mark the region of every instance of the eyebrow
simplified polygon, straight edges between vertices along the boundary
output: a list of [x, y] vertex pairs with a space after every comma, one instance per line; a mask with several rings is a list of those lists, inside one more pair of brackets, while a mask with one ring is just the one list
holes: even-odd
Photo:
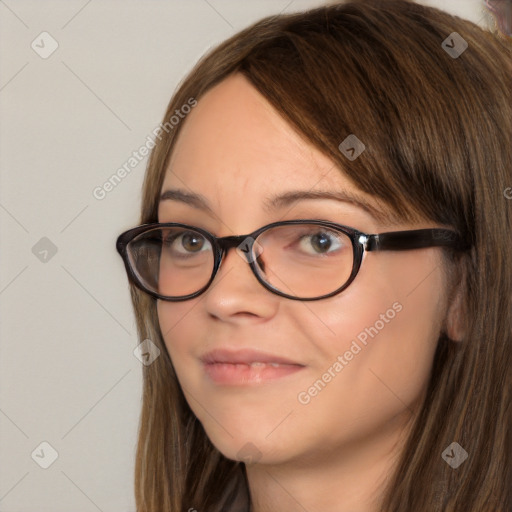
[[[398, 217], [390, 211], [381, 209], [367, 201], [363, 198], [343, 190], [331, 191], [327, 190], [315, 191], [293, 190], [271, 196], [263, 202], [264, 210], [269, 213], [272, 213], [279, 209], [289, 206], [296, 202], [304, 200], [329, 199], [352, 204], [366, 211], [377, 220], [384, 223], [395, 223]], [[206, 198], [199, 194], [179, 189], [168, 189], [161, 194], [160, 201], [171, 200], [178, 201], [209, 213], [215, 216], [213, 209]]]

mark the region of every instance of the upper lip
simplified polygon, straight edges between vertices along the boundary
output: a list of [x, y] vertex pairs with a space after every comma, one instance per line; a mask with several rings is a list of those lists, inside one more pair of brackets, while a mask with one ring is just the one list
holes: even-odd
[[285, 364], [292, 365], [305, 366], [301, 364], [283, 357], [267, 353], [252, 349], [242, 349], [236, 350], [220, 349], [216, 349], [204, 354], [200, 359], [206, 364], [220, 363], [243, 364], [249, 364], [257, 362], [266, 363]]

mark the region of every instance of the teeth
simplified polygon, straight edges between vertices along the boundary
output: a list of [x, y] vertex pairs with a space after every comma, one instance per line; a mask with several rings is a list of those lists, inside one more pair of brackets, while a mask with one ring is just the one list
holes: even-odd
[[266, 363], [258, 362], [249, 363], [251, 367], [261, 367], [269, 365], [273, 367], [278, 367], [281, 365], [277, 363]]

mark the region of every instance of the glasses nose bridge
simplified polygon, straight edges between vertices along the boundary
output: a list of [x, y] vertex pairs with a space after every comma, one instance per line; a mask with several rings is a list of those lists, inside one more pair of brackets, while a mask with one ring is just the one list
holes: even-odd
[[250, 253], [254, 239], [249, 235], [240, 235], [236, 236], [228, 236], [216, 238], [217, 243], [221, 250], [221, 256], [227, 255], [227, 253], [231, 248], [235, 248], [239, 246], [247, 239], [246, 243], [241, 249], [246, 255], [250, 254]]

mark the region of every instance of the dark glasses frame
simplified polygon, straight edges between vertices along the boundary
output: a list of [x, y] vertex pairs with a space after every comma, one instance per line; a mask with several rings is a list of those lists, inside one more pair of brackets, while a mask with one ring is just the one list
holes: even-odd
[[[158, 299], [175, 302], [187, 300], [199, 296], [207, 290], [213, 281], [219, 269], [225, 255], [231, 248], [238, 247], [245, 241], [247, 245], [242, 252], [246, 254], [247, 262], [256, 278], [268, 291], [292, 300], [308, 301], [324, 299], [335, 295], [346, 289], [354, 280], [360, 269], [365, 251], [401, 250], [409, 250], [432, 247], [444, 247], [451, 248], [457, 251], [464, 251], [470, 248], [471, 244], [466, 243], [455, 231], [442, 228], [434, 228], [389, 232], [377, 234], [368, 234], [347, 226], [322, 220], [301, 219], [275, 222], [264, 226], [246, 235], [218, 237], [203, 229], [195, 226], [179, 223], [148, 223], [130, 229], [119, 235], [115, 247], [123, 259], [129, 280], [141, 290]], [[351, 274], [343, 286], [328, 294], [312, 298], [301, 298], [284, 293], [263, 280], [257, 269], [256, 258], [253, 252], [254, 243], [260, 235], [269, 229], [279, 226], [307, 223], [317, 225], [341, 232], [348, 236], [352, 242], [353, 252], [353, 264]], [[128, 254], [128, 244], [139, 235], [155, 228], [170, 228], [175, 227], [193, 230], [204, 236], [210, 243], [214, 252], [214, 263], [211, 277], [205, 286], [192, 294], [180, 297], [169, 297], [161, 295], [145, 286], [138, 277], [131, 264]]]

